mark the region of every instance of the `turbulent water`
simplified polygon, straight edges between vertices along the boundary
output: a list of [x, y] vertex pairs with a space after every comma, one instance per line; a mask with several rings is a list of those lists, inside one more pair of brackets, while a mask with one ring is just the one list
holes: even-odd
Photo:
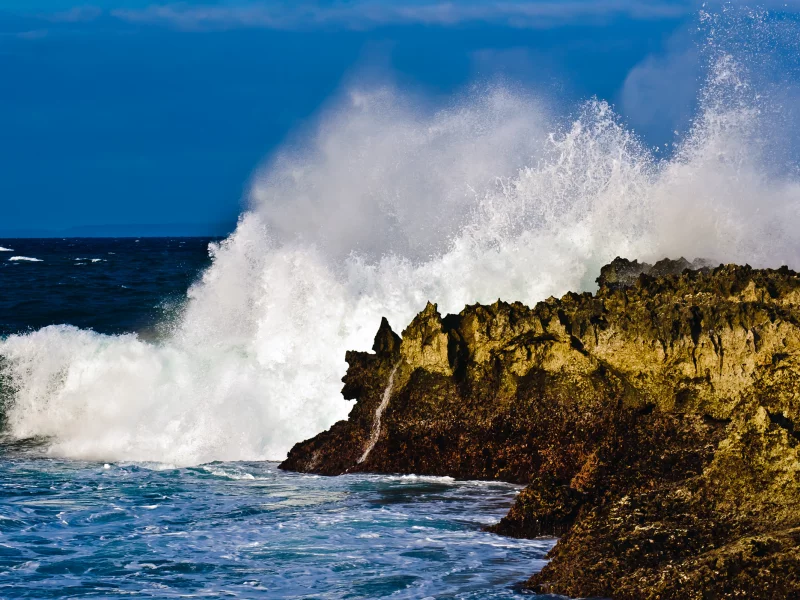
[[480, 531], [481, 524], [496, 521], [506, 512], [517, 487], [493, 483], [455, 482], [447, 478], [372, 476], [319, 477], [281, 473], [274, 463], [215, 463], [193, 468], [128, 464], [109, 464], [34, 458], [27, 452], [5, 450], [0, 466], [0, 598], [137, 597], [343, 598], [516, 598], [515, 586], [541, 565], [552, 540], [511, 540]]

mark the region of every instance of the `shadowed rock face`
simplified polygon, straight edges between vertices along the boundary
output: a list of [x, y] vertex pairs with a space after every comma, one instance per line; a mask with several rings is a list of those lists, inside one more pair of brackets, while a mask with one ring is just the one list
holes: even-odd
[[[325, 474], [359, 471], [415, 473], [478, 479], [497, 479], [527, 484], [507, 516], [491, 530], [513, 536], [561, 535], [547, 566], [527, 583], [536, 590], [568, 595], [620, 598], [800, 598], [800, 278], [790, 269], [762, 270], [730, 265], [713, 268], [685, 261], [662, 261], [652, 266], [618, 259], [602, 270], [597, 294], [569, 294], [528, 307], [518, 303], [468, 306], [459, 314], [442, 317], [430, 303], [398, 337], [384, 320], [371, 353], [348, 352], [343, 396], [357, 400], [348, 420], [294, 447], [281, 468]], [[395, 367], [391, 396], [383, 413], [378, 441], [364, 462], [359, 463], [370, 438], [376, 411]]]

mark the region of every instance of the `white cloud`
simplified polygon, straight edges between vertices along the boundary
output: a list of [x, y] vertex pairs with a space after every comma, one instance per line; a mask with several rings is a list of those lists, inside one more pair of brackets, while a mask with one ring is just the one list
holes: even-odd
[[54, 22], [74, 23], [91, 21], [101, 16], [102, 11], [99, 7], [93, 6], [76, 6], [65, 11], [53, 13], [46, 16], [47, 20]]
[[631, 70], [625, 80], [620, 95], [621, 112], [634, 128], [659, 129], [662, 136], [683, 127], [692, 114], [700, 82], [700, 55], [698, 47], [684, 35], [679, 35], [671, 39], [663, 53], [648, 56]]
[[[618, 17], [640, 20], [677, 18], [697, 12], [702, 6], [708, 9], [749, 5], [751, 0], [425, 0], [99, 0], [86, 0], [89, 4], [66, 8], [70, 0], [59, 0], [60, 10], [53, 9], [53, 0], [30, 0], [22, 14], [26, 16], [36, 16], [50, 22], [73, 23], [88, 22], [103, 16], [110, 16], [124, 22], [164, 26], [184, 30], [219, 30], [249, 28], [293, 30], [304, 30], [330, 27], [361, 30], [388, 25], [417, 25], [450, 26], [472, 23], [490, 23], [526, 29], [543, 29], [571, 23], [601, 22]], [[800, 11], [800, 0], [754, 0], [764, 9], [795, 13]]]
[[25, 40], [38, 40], [47, 37], [49, 32], [45, 29], [38, 29], [34, 30], [30, 30], [24, 31], [14, 34], [14, 37]]
[[489, 22], [527, 28], [539, 28], [550, 27], [574, 20], [625, 16], [636, 19], [653, 19], [681, 16], [691, 10], [691, 5], [661, 0], [646, 2], [634, 0], [594, 0], [536, 1], [439, 2], [431, 1], [396, 3], [383, 0], [357, 0], [349, 3], [278, 3], [250, 2], [239, 4], [212, 4], [200, 5], [185, 3], [154, 4], [138, 9], [117, 9], [110, 12], [113, 16], [129, 22], [164, 25], [190, 30], [245, 28], [304, 29], [332, 26], [360, 29], [392, 24], [414, 24], [447, 26], [473, 22]]
[[[213, 31], [243, 29], [260, 29], [295, 31], [329, 29], [364, 31], [386, 26], [422, 25], [446, 27], [468, 24], [487, 24], [524, 29], [547, 29], [570, 24], [604, 24], [619, 18], [637, 21], [685, 18], [704, 10], [713, 12], [723, 7], [734, 8], [748, 5], [752, 0], [464, 0], [458, 2], [450, 0], [176, 0], [84, 0], [92, 4], [70, 6], [70, 0], [58, 0], [58, 10], [51, 3], [56, 0], [30, 0], [25, 10], [19, 9], [10, 12], [41, 20], [43, 29], [49, 23], [64, 26], [87, 23], [103, 18], [121, 23], [166, 27], [184, 31]], [[800, 0], [754, 0], [764, 9], [788, 13], [800, 13]]]

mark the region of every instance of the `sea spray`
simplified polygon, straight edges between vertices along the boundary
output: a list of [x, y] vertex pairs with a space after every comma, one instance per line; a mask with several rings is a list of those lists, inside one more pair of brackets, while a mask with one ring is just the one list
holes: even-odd
[[66, 326], [49, 327], [0, 341], [4, 375], [8, 384], [7, 430], [15, 437], [48, 437], [52, 454], [86, 459], [160, 461], [181, 465], [217, 460], [280, 459], [292, 445], [344, 418], [351, 407], [339, 396], [346, 349], [368, 349], [382, 316], [403, 324], [433, 299], [443, 312], [457, 312], [466, 304], [504, 299], [531, 303], [572, 290], [591, 290], [600, 266], [618, 255], [652, 260], [667, 256], [706, 257], [761, 266], [800, 265], [795, 233], [800, 227], [800, 184], [791, 169], [777, 169], [769, 159], [771, 144], [780, 144], [767, 99], [750, 85], [745, 63], [715, 47], [697, 117], [672, 154], [664, 158], [644, 146], [604, 101], [590, 100], [570, 119], [549, 114], [537, 100], [497, 86], [474, 92], [441, 110], [428, 113], [392, 89], [352, 91], [338, 108], [324, 114], [312, 135], [276, 154], [253, 181], [250, 207], [229, 239], [211, 246], [212, 265], [189, 291], [185, 306], [161, 341], [149, 343], [133, 335], [107, 336]]

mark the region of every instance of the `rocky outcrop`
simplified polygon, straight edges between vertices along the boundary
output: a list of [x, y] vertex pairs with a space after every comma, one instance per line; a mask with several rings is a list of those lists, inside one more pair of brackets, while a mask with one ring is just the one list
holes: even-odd
[[569, 294], [528, 307], [518, 303], [467, 306], [460, 314], [442, 317], [430, 303], [398, 337], [384, 320], [376, 338], [373, 353], [348, 352], [343, 396], [357, 400], [348, 420], [294, 447], [281, 468], [326, 474], [360, 471], [417, 473], [526, 483], [508, 515], [491, 529], [511, 536], [560, 536], [547, 566], [526, 584], [535, 590], [578, 597], [643, 598], [800, 598], [800, 278], [790, 269], [762, 270], [730, 265], [710, 269], [706, 264], [664, 260], [652, 266], [618, 259], [602, 269], [597, 294]]

